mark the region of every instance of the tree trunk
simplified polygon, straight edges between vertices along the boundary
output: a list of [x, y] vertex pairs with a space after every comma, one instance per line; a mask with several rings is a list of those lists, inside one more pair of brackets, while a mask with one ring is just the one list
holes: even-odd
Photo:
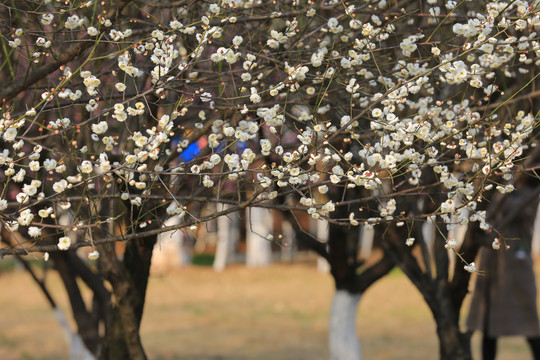
[[131, 359], [127, 345], [125, 341], [126, 336], [125, 335], [123, 324], [118, 312], [117, 307], [115, 307], [110, 322], [107, 326], [104, 337], [99, 359], [101, 360], [116, 359]]
[[[334, 278], [336, 289], [330, 314], [329, 337], [330, 360], [361, 360], [359, 341], [356, 332], [356, 311], [362, 292], [358, 288], [358, 276], [357, 271], [360, 264], [357, 259], [358, 251], [358, 229], [341, 226], [329, 223], [328, 242], [329, 263], [331, 267], [331, 273]], [[346, 215], [348, 209], [337, 209], [334, 215], [342, 217]]]
[[375, 232], [373, 228], [367, 228], [364, 226], [362, 226], [359, 234], [361, 246], [360, 244], [360, 258], [363, 259], [368, 259], [371, 254], [373, 247], [374, 238]]
[[346, 290], [336, 290], [334, 296], [330, 314], [329, 333], [329, 338], [330, 360], [361, 360], [360, 346], [356, 330], [356, 313], [361, 294], [354, 294]]
[[249, 220], [246, 226], [246, 263], [248, 267], [266, 266], [270, 264], [272, 255], [271, 242], [266, 239], [266, 236], [272, 233], [273, 218], [271, 212], [266, 209], [253, 207], [249, 209]]
[[[89, 350], [86, 346], [80, 334], [72, 330], [62, 310], [58, 308], [44, 281], [37, 276], [28, 262], [21, 255], [16, 255], [16, 257], [32, 278], [40, 288], [49, 303], [60, 326], [70, 350], [70, 360], [96, 360], [95, 356]], [[12, 244], [11, 235], [5, 236], [1, 234], [0, 238], [9, 244]], [[74, 268], [70, 268], [70, 273], [75, 274]], [[83, 328], [79, 328], [80, 331], [88, 330]], [[90, 341], [91, 335], [86, 337]]]
[[119, 261], [113, 248], [108, 249], [104, 245], [100, 250], [100, 262], [105, 278], [111, 283], [114, 297], [112, 312], [112, 317], [106, 325], [106, 331], [100, 356], [101, 360], [114, 359], [147, 360], [140, 338], [139, 331], [143, 311], [153, 249], [158, 236], [153, 237], [135, 240], [126, 243], [126, 249], [123, 260]]
[[71, 306], [74, 319], [77, 325], [77, 331], [84, 342], [88, 350], [95, 354], [99, 351], [99, 347], [100, 337], [98, 327], [96, 323], [97, 318], [89, 311], [84, 300], [79, 286], [77, 282], [77, 278], [80, 274], [79, 269], [76, 268], [75, 259], [77, 255], [71, 252], [57, 252], [50, 255], [54, 261], [54, 265], [60, 276], [64, 284]]
[[294, 250], [296, 245], [295, 242], [296, 235], [293, 227], [289, 221], [282, 221], [282, 225], [283, 243], [281, 249], [281, 261], [286, 263], [287, 262], [292, 263], [294, 259]]
[[70, 348], [70, 360], [95, 360], [96, 358], [86, 347], [81, 337], [78, 333], [72, 331], [64, 314], [59, 308], [55, 307], [54, 306], [53, 311], [55, 316], [59, 324], [63, 331], [66, 341]]
[[[328, 227], [329, 225], [327, 220], [319, 219], [320, 220], [313, 220], [316, 221], [315, 227], [316, 231], [316, 235], [319, 241], [320, 242], [326, 245], [328, 242]], [[317, 260], [317, 268], [318, 272], [323, 273], [330, 273], [330, 265], [327, 259], [321, 256], [319, 256]]]
[[[184, 235], [181, 229], [176, 229], [178, 230], [169, 231], [159, 234], [157, 242], [154, 247], [152, 260], [151, 273], [164, 274], [179, 267], [184, 264], [183, 243], [183, 239]], [[178, 216], [173, 216], [164, 221], [164, 226], [171, 226], [178, 225], [181, 221]]]
[[437, 282], [434, 297], [436, 301], [431, 302], [430, 307], [437, 325], [437, 334], [439, 339], [440, 357], [441, 360], [471, 360], [472, 358], [470, 343], [470, 336], [460, 331], [459, 327], [458, 316], [454, 310], [454, 306], [452, 302], [452, 297], [448, 289], [448, 284], [444, 281]]
[[[217, 219], [218, 236], [216, 248], [216, 252], [213, 267], [215, 271], [219, 272], [224, 270], [231, 257], [234, 255], [234, 250], [239, 238], [239, 216], [237, 212], [224, 216], [222, 216]], [[223, 211], [231, 206], [224, 203], [217, 211]]]
[[[426, 272], [422, 271], [416, 259], [403, 241], [407, 235], [408, 229], [389, 227], [382, 245], [422, 294], [431, 311], [437, 326], [437, 333], [439, 341], [440, 355], [440, 360], [472, 360], [470, 345], [470, 339], [468, 335], [461, 332], [459, 326], [459, 310], [454, 303], [451, 288], [455, 291], [459, 287], [466, 286], [468, 282], [457, 284], [452, 288], [448, 280], [448, 259], [446, 251], [442, 243], [443, 239], [439, 237], [435, 238], [434, 256], [437, 267], [436, 278], [432, 277], [431, 271], [426, 265]], [[416, 231], [418, 238], [417, 242], [424, 243], [421, 231]]]

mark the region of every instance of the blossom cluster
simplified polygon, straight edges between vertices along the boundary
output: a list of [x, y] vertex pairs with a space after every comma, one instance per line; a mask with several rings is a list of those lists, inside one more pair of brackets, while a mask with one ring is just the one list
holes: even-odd
[[[504, 193], [513, 191], [512, 179], [517, 166], [534, 144], [539, 115], [527, 103], [528, 86], [536, 83], [535, 67], [540, 66], [539, 12], [525, 1], [461, 2], [426, 1], [429, 16], [419, 16], [414, 8], [393, 9], [391, 4], [381, 0], [367, 12], [359, 5], [346, 6], [336, 1], [319, 6], [286, 1], [287, 11], [252, 0], [225, 0], [169, 9], [153, 15], [160, 21], [114, 22], [77, 0], [70, 11], [49, 1], [40, 12], [41, 31], [28, 32], [16, 23], [4, 25], [11, 36], [9, 64], [0, 75], [5, 82], [48, 66], [50, 57], [58, 57], [71, 38], [93, 44], [31, 85], [6, 98], [0, 109], [0, 163], [1, 179], [0, 220], [10, 231], [19, 231], [35, 241], [58, 235], [58, 217], [67, 212], [76, 225], [63, 227], [57, 249], [69, 249], [74, 228], [91, 233], [107, 226], [110, 218], [126, 218], [127, 231], [142, 231], [163, 215], [180, 216], [186, 227], [199, 223], [200, 198], [239, 204], [249, 198], [253, 206], [262, 201], [272, 205], [277, 197], [293, 196], [294, 206], [317, 219], [330, 217], [340, 202], [335, 194], [360, 193], [377, 202], [375, 207], [362, 198], [347, 202], [357, 207], [348, 218], [337, 220], [353, 226], [432, 219], [444, 223], [449, 230], [475, 220], [485, 229], [491, 228], [480, 203], [491, 189]], [[415, 194], [444, 194], [433, 209], [422, 214], [409, 213], [408, 196]], [[99, 204], [108, 198], [118, 213], [103, 215]]]

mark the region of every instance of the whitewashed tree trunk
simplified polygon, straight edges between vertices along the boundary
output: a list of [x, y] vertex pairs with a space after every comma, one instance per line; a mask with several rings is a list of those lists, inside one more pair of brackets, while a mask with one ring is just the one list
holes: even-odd
[[359, 232], [359, 235], [361, 240], [360, 253], [360, 257], [364, 259], [367, 259], [371, 254], [373, 246], [374, 236], [374, 232], [375, 234], [373, 227], [366, 228], [365, 226], [362, 226]]
[[[66, 342], [70, 350], [70, 360], [96, 360], [95, 356], [86, 348], [82, 339], [77, 332], [72, 331], [66, 318], [62, 310], [57, 307], [55, 307], [53, 302], [50, 303], [53, 307], [53, 312], [62, 330]], [[16, 238], [21, 236], [18, 232], [11, 234]], [[63, 219], [61, 217], [60, 221], [67, 222], [68, 216]], [[17, 239], [18, 243], [23, 243], [24, 239]], [[0, 232], [2, 229], [2, 224], [0, 224]], [[46, 295], [48, 290], [43, 290]], [[16, 264], [22, 264], [19, 260]], [[25, 266], [20, 265], [22, 270]], [[0, 243], [2, 239], [0, 234]]]
[[66, 340], [70, 348], [70, 360], [94, 360], [96, 359], [92, 353], [86, 348], [82, 339], [78, 333], [71, 331], [68, 323], [62, 311], [58, 308], [54, 308], [53, 310], [56, 318], [62, 329]]
[[425, 222], [422, 227], [422, 231], [423, 237], [431, 255], [433, 254], [433, 246], [434, 246], [437, 229], [436, 229], [435, 225], [429, 222]]
[[[453, 238], [457, 241], [458, 247], [461, 247], [465, 238], [465, 235], [467, 231], [468, 225], [464, 224], [460, 225], [456, 228], [451, 229], [448, 233], [448, 238]], [[462, 260], [458, 260], [455, 251], [452, 249], [448, 249], [449, 263], [449, 276], [453, 277], [455, 267], [457, 262]], [[452, 215], [453, 221], [457, 223], [459, 221], [456, 215]], [[468, 215], [468, 210], [467, 213]]]
[[336, 290], [334, 296], [330, 314], [329, 333], [329, 338], [330, 360], [362, 360], [360, 346], [356, 330], [356, 315], [358, 304], [362, 294], [353, 294], [345, 290]]
[[266, 239], [267, 236], [272, 233], [273, 217], [270, 210], [261, 208], [249, 208], [249, 219], [246, 228], [246, 265], [249, 267], [266, 266], [270, 264], [272, 255], [271, 242]]
[[296, 234], [291, 224], [287, 221], [282, 221], [283, 242], [281, 252], [281, 262], [293, 262], [294, 253], [295, 241]]
[[[329, 226], [328, 221], [321, 219], [317, 220], [313, 219], [316, 221], [315, 230], [316, 228], [316, 234], [318, 241], [325, 244], [328, 242], [329, 230]], [[326, 259], [320, 256], [319, 256], [317, 260], [317, 268], [318, 272], [323, 273], [330, 273], [330, 265]]]
[[[152, 273], [163, 274], [175, 268], [177, 268], [184, 264], [185, 256], [182, 248], [183, 238], [183, 232], [179, 228], [178, 230], [168, 231], [158, 235], [158, 239], [154, 248], [152, 260], [151, 271]], [[178, 216], [173, 216], [164, 221], [164, 226], [173, 226], [179, 224], [181, 220]]]
[[[234, 250], [239, 238], [239, 217], [237, 212], [226, 215], [228, 216], [222, 216], [217, 219], [217, 240], [215, 257], [213, 267], [215, 271], [220, 272], [224, 270], [227, 264], [234, 255]], [[219, 206], [218, 211], [225, 211], [230, 205], [224, 204]]]
[[539, 255], [540, 251], [540, 203], [539, 205], [536, 214], [533, 230], [532, 247], [531, 251], [533, 256]]

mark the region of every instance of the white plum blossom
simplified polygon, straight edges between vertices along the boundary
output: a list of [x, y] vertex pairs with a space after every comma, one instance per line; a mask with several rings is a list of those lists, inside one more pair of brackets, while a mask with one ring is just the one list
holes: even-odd
[[475, 262], [471, 262], [471, 263], [464, 266], [464, 269], [469, 272], [472, 273], [478, 272], [477, 271], [477, 270]]
[[[57, 234], [64, 211], [75, 217], [65, 234], [110, 232], [111, 221], [140, 233], [157, 230], [166, 216], [180, 216], [195, 232], [213, 217], [204, 215], [219, 202], [231, 206], [297, 207], [315, 219], [324, 219], [348, 226], [365, 225], [368, 230], [381, 222], [406, 228], [427, 220], [450, 231], [474, 221], [484, 230], [496, 230], [484, 208], [493, 193], [507, 194], [518, 188], [519, 173], [530, 170], [522, 165], [537, 145], [538, 119], [534, 106], [537, 95], [532, 89], [540, 62], [539, 17], [534, 5], [523, 1], [467, 2], [426, 0], [421, 15], [404, 6], [403, 16], [387, 15], [397, 11], [388, 0], [373, 1], [367, 10], [355, 3], [346, 4], [287, 1], [276, 4], [243, 0], [222, 0], [191, 7], [144, 7], [144, 18], [121, 18], [113, 7], [87, 1], [71, 6], [56, 1], [28, 2], [29, 11], [17, 15], [37, 14], [38, 26], [30, 29], [16, 16], [6, 18], [5, 35], [10, 59], [1, 70], [5, 79], [0, 116], [0, 181], [4, 191], [0, 199], [1, 220], [9, 231], [20, 231], [39, 247], [42, 234]], [[97, 216], [96, 209], [110, 201], [115, 211], [108, 220]], [[459, 254], [458, 241], [451, 237], [442, 246]], [[408, 211], [407, 201], [416, 201], [419, 211]], [[57, 249], [70, 248], [65, 235]], [[54, 71], [36, 74], [35, 70], [54, 66]], [[409, 247], [415, 244], [409, 234], [402, 239]], [[13, 86], [22, 74], [27, 85]], [[88, 257], [95, 260], [99, 255], [93, 246]], [[469, 271], [476, 271], [474, 263], [466, 265]], [[111, 240], [121, 238], [112, 231]], [[501, 247], [499, 239], [491, 247]]]
[[123, 83], [117, 83], [116, 82], [115, 87], [118, 91], [123, 92], [126, 90], [126, 85]]
[[446, 249], [451, 250], [456, 248], [457, 244], [457, 243], [456, 239], [452, 238], [449, 238], [446, 243], [445, 246]]
[[93, 170], [93, 166], [91, 162], [87, 160], [83, 160], [85, 161], [82, 161], [79, 167], [80, 171], [83, 173], [91, 173]]
[[68, 17], [65, 23], [65, 27], [68, 29], [73, 30], [82, 25], [83, 21], [84, 20], [80, 19], [78, 15], [72, 15]]
[[40, 21], [42, 25], [47, 25], [51, 24], [52, 20], [54, 19], [54, 15], [52, 14], [43, 14], [41, 15], [41, 19]]
[[6, 130], [5, 130], [3, 134], [3, 138], [5, 141], [12, 142], [14, 141], [17, 135], [17, 129], [13, 128], [15, 127], [11, 127]]
[[232, 43], [237, 46], [239, 46], [243, 41], [243, 40], [242, 36], [238, 36], [238, 35], [233, 38]]
[[261, 96], [257, 93], [257, 89], [253, 87], [252, 86], [251, 91], [250, 101], [255, 104], [259, 103], [261, 100]]
[[99, 134], [97, 135], [103, 134], [107, 131], [108, 127], [108, 125], [106, 121], [102, 121], [96, 124], [92, 124], [91, 128], [94, 133]]
[[100, 33], [99, 32], [95, 27], [91, 26], [87, 28], [87, 31], [90, 36], [96, 36]]
[[61, 237], [60, 237], [58, 241], [57, 246], [59, 250], [64, 250], [64, 251], [69, 249], [71, 245], [71, 240], [69, 237], [65, 236]]
[[68, 182], [64, 179], [62, 179], [57, 182], [53, 184], [53, 188], [55, 192], [60, 193], [64, 191], [67, 187], [68, 186]]
[[28, 235], [33, 238], [35, 238], [41, 236], [41, 229], [40, 228], [31, 226], [31, 227], [28, 228]]
[[453, 213], [455, 210], [455, 202], [453, 199], [449, 199], [447, 200], [441, 204], [441, 212], [444, 213]]

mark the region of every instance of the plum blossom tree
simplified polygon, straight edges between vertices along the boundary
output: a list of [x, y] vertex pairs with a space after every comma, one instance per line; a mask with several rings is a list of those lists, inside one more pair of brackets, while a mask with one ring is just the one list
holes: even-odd
[[[180, 1], [115, 0], [107, 2], [74, 0], [20, 1], [0, 4], [2, 44], [0, 106], [0, 220], [7, 243], [0, 251], [0, 255], [41, 253], [54, 260], [70, 298], [79, 333], [87, 349], [99, 358], [146, 358], [138, 333], [153, 247], [158, 234], [173, 230], [192, 231], [206, 222], [249, 207], [304, 211], [315, 219], [325, 219], [346, 234], [345, 227], [376, 226], [388, 255], [402, 267], [424, 294], [438, 322], [442, 358], [470, 358], [470, 352], [461, 340], [455, 311], [449, 320], [445, 311], [453, 307], [448, 268], [448, 250], [460, 256], [456, 274], [476, 271], [471, 255], [462, 256], [447, 232], [462, 225], [496, 232], [483, 206], [488, 192], [511, 193], [513, 175], [534, 148], [538, 116], [538, 70], [540, 51], [538, 1], [362, 1], [262, 0]], [[334, 303], [347, 303], [353, 311], [364, 288], [354, 280], [360, 269], [354, 242], [333, 236], [328, 245], [308, 239], [312, 248], [330, 260], [338, 291]], [[436, 271], [431, 268], [430, 250], [420, 236], [418, 223], [433, 222], [441, 235], [433, 247]], [[341, 344], [332, 356], [337, 359], [359, 359], [355, 334], [347, 351]], [[77, 277], [95, 293], [92, 306], [83, 302]], [[391, 268], [387, 258], [377, 265], [375, 279]], [[421, 245], [423, 257], [419, 263], [407, 245]], [[74, 251], [86, 247], [92, 267]], [[167, 217], [178, 216], [175, 225], [163, 226]], [[210, 202], [218, 210], [210, 214], [202, 212]]]

